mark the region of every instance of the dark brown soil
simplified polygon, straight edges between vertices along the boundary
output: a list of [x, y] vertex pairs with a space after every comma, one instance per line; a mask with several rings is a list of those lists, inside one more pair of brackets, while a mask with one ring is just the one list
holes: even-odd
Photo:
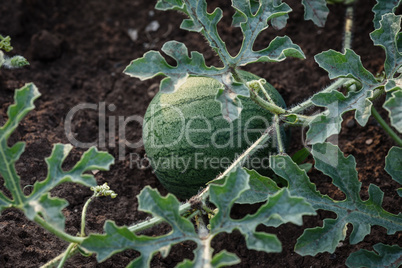
[[[47, 169], [44, 160], [50, 154], [53, 143], [68, 143], [64, 129], [64, 119], [71, 108], [81, 103], [116, 105], [115, 111], [106, 113], [106, 119], [110, 121], [113, 116], [143, 115], [158, 86], [158, 79], [143, 81], [126, 76], [121, 72], [131, 60], [140, 57], [150, 49], [159, 50], [166, 41], [177, 40], [186, 43], [190, 50], [203, 52], [209, 64], [217, 63], [216, 57], [199, 34], [186, 32], [178, 28], [183, 17], [175, 12], [162, 12], [154, 10], [155, 1], [125, 0], [118, 1], [78, 0], [59, 1], [45, 0], [18, 0], [14, 1], [3, 1], [0, 7], [0, 33], [11, 36], [14, 49], [12, 53], [24, 55], [32, 65], [16, 70], [0, 69], [0, 124], [6, 121], [6, 109], [13, 101], [14, 90], [31, 81], [37, 85], [42, 95], [36, 102], [36, 109], [26, 117], [10, 140], [10, 144], [20, 140], [27, 142], [26, 151], [17, 165], [22, 185], [31, 185], [36, 181], [45, 178]], [[300, 45], [306, 55], [306, 60], [289, 59], [283, 62], [274, 64], [254, 64], [247, 69], [265, 78], [277, 88], [289, 105], [295, 105], [330, 83], [326, 73], [314, 61], [313, 56], [320, 52], [331, 48], [339, 51], [342, 47], [342, 32], [345, 7], [333, 5], [325, 28], [318, 28], [310, 21], [303, 21], [303, 10], [299, 0], [288, 0], [293, 10], [287, 28], [278, 32], [271, 28], [261, 35], [256, 48], [264, 47], [277, 34], [290, 36], [295, 43]], [[401, 232], [388, 237], [385, 228], [374, 226], [370, 235], [357, 245], [350, 245], [346, 240], [333, 254], [323, 253], [313, 257], [303, 257], [293, 252], [294, 244], [305, 228], [322, 225], [322, 219], [336, 216], [331, 212], [319, 211], [318, 216], [306, 217], [304, 227], [288, 224], [276, 229], [260, 227], [259, 229], [277, 234], [283, 245], [283, 252], [279, 254], [268, 254], [247, 249], [243, 238], [238, 232], [220, 235], [212, 242], [216, 252], [225, 249], [240, 256], [243, 262], [235, 267], [343, 267], [348, 254], [362, 248], [370, 250], [378, 242], [402, 245]], [[118, 144], [125, 141], [116, 139], [109, 144], [106, 138], [106, 150], [116, 157], [116, 163], [109, 172], [100, 172], [95, 175], [99, 183], [107, 182], [119, 194], [117, 199], [101, 198], [91, 203], [88, 217], [87, 232], [101, 232], [106, 219], [114, 220], [119, 225], [130, 225], [148, 217], [145, 213], [137, 211], [136, 195], [147, 185], [159, 189], [162, 194], [167, 194], [150, 170], [142, 170], [135, 165], [130, 167], [129, 153], [145, 154], [143, 149], [127, 149], [122, 159], [118, 159]], [[370, 183], [375, 183], [385, 192], [384, 208], [394, 213], [400, 212], [401, 203], [395, 191], [397, 185], [383, 169], [385, 156], [394, 143], [374, 120], [364, 128], [357, 125], [352, 118], [352, 112], [344, 116], [346, 124], [339, 136], [339, 145], [346, 154], [352, 154], [356, 157], [360, 180], [363, 184], [362, 198], [367, 198], [367, 190]], [[11, 208], [0, 215], [0, 267], [39, 267], [65, 250], [67, 244], [26, 219], [21, 212]], [[381, 71], [384, 58], [383, 50], [373, 46], [368, 34], [373, 30], [371, 9], [375, 0], [359, 0], [356, 7], [353, 48], [362, 58], [364, 66], [374, 73]], [[80, 212], [84, 203], [91, 193], [87, 188], [74, 184], [65, 184], [56, 188], [51, 194], [68, 199], [69, 205], [65, 210], [67, 232], [74, 235], [80, 228]], [[73, 121], [73, 129], [78, 140], [87, 142], [98, 141], [98, 111], [87, 110], [77, 114]], [[94, 257], [86, 258], [77, 255], [67, 262], [67, 267], [124, 267], [139, 253], [128, 251], [116, 255], [103, 263], [97, 264]], [[238, 29], [229, 28], [232, 12], [229, 0], [211, 1], [211, 9], [218, 5], [224, 9], [225, 17], [220, 26], [220, 33], [234, 54], [239, 47], [242, 39]], [[152, 261], [152, 267], [172, 267], [185, 257], [192, 258], [193, 244], [175, 245], [166, 259], [157, 254]], [[315, 171], [309, 174], [321, 192], [338, 199], [344, 196], [332, 183], [330, 179]], [[126, 129], [126, 139], [135, 142], [141, 138], [141, 125], [130, 123]], [[65, 168], [71, 168], [85, 150], [74, 149], [65, 164]], [[294, 130], [290, 155], [302, 147], [300, 133]], [[145, 33], [145, 27], [155, 20], [159, 22], [160, 28], [155, 32]], [[130, 29], [138, 29], [138, 39], [134, 42], [126, 32]], [[248, 206], [235, 208], [233, 213], [241, 215], [247, 212]], [[167, 228], [163, 227], [148, 232], [155, 235], [165, 233]], [[2, 179], [0, 189], [4, 190]], [[386, 116], [385, 112], [380, 108], [381, 113]]]

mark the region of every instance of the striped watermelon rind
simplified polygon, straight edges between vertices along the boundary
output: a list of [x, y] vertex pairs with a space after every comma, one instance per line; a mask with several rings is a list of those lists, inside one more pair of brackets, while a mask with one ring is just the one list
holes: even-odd
[[[164, 187], [170, 192], [181, 198], [188, 198], [196, 194], [209, 181], [213, 179], [228, 167], [233, 160], [251, 145], [272, 122], [273, 114], [259, 106], [250, 99], [240, 96], [243, 105], [243, 109], [239, 118], [230, 123], [223, 118], [220, 105], [215, 99], [220, 84], [216, 79], [201, 77], [190, 77], [176, 92], [167, 94], [158, 92], [151, 102], [144, 117], [143, 134], [144, 145], [147, 156], [157, 177]], [[260, 168], [256, 168], [259, 172], [264, 173], [268, 167], [268, 155], [277, 151], [273, 143], [269, 143], [255, 154], [248, 163], [247, 167], [254, 168], [252, 161], [256, 163], [260, 162]], [[278, 106], [285, 107], [284, 101], [278, 92], [270, 84], [266, 83], [265, 88], [273, 100]], [[259, 77], [247, 72], [240, 71], [241, 78], [248, 81], [260, 79]], [[246, 135], [245, 130], [250, 130]]]

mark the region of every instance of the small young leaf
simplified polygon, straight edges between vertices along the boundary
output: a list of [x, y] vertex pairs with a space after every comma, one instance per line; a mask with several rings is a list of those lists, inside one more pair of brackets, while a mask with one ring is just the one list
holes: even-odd
[[188, 219], [182, 217], [179, 213], [179, 208], [180, 204], [175, 195], [169, 194], [165, 197], [161, 197], [157, 191], [147, 187], [143, 189], [138, 197], [139, 207], [140, 210], [150, 213], [154, 215], [162, 218], [173, 227], [173, 232], [179, 232], [192, 234], [195, 233], [194, 227]]
[[242, 109], [243, 108], [242, 104], [240, 100], [235, 93], [228, 91], [230, 90], [219, 89], [217, 94], [215, 98], [215, 100], [219, 102], [221, 105], [222, 116], [229, 122], [233, 121], [239, 117]]
[[402, 265], [402, 248], [397, 245], [390, 246], [380, 243], [373, 246], [373, 247], [376, 252], [370, 251], [363, 249], [360, 250], [351, 254], [346, 261], [346, 265], [351, 268], [355, 268], [364, 267], [371, 268], [382, 267], [397, 268]]
[[5, 57], [3, 62], [0, 66], [2, 65], [7, 68], [11, 69], [15, 68], [19, 68], [24, 66], [29, 65], [29, 62], [23, 57], [18, 55], [10, 58], [6, 57]]
[[320, 65], [320, 67], [326, 70], [329, 74], [330, 79], [342, 77], [348, 77], [357, 79], [366, 85], [373, 85], [377, 84], [375, 77], [367, 70], [362, 65], [360, 57], [352, 50], [346, 49], [345, 54], [340, 53], [333, 50], [329, 50], [316, 55], [315, 58], [316, 62]]
[[380, 22], [382, 18], [383, 15], [387, 13], [395, 13], [396, 9], [400, 4], [401, 0], [377, 0], [377, 4], [373, 7], [374, 17], [373, 24], [374, 22], [374, 28], [376, 29], [380, 27]]
[[243, 169], [239, 167], [236, 171], [229, 174], [223, 186], [211, 184], [210, 189], [210, 200], [218, 206], [219, 212], [211, 221], [211, 229], [217, 222], [221, 222], [223, 218], [230, 214], [230, 210], [233, 205], [237, 199], [241, 196], [241, 194], [250, 188], [248, 184], [250, 175]]
[[325, 0], [302, 0], [302, 3], [305, 9], [305, 11], [304, 16], [305, 20], [312, 20], [316, 25], [320, 27], [324, 27], [329, 11]]
[[8, 52], [12, 50], [13, 48], [10, 43], [11, 42], [11, 38], [9, 36], [3, 37], [5, 36], [0, 35], [0, 49], [5, 51]]
[[402, 100], [402, 89], [391, 93], [392, 97], [389, 98], [383, 105], [383, 106], [389, 113], [391, 124], [395, 129], [401, 133], [402, 133], [402, 104], [401, 106]]
[[331, 135], [339, 133], [341, 128], [342, 116], [346, 111], [356, 110], [355, 115], [356, 120], [360, 125], [365, 126], [371, 114], [371, 109], [372, 103], [369, 99], [373, 93], [368, 87], [356, 92], [350, 92], [347, 97], [337, 91], [325, 93], [319, 93], [313, 96], [312, 100], [315, 105], [323, 107], [327, 107], [328, 111], [324, 114], [319, 115], [310, 122], [310, 128], [307, 133], [307, 143], [309, 144], [322, 143]]

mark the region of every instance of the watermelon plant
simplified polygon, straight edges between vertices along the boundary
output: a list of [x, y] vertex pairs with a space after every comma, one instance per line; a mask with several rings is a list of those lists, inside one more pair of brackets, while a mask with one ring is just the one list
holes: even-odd
[[[56, 144], [47, 161], [48, 175], [45, 180], [36, 182], [31, 193], [25, 196], [14, 165], [24, 151], [24, 144], [20, 142], [9, 147], [8, 139], [24, 116], [34, 108], [33, 101], [40, 95], [34, 84], [28, 84], [15, 92], [15, 104], [9, 107], [8, 120], [0, 130], [0, 172], [10, 194], [0, 193], [0, 211], [12, 207], [22, 210], [27, 217], [70, 244], [66, 251], [44, 266], [62, 266], [66, 259], [79, 252], [84, 255], [95, 254], [99, 263], [119, 252], [130, 249], [140, 253], [127, 267], [146, 267], [157, 252], [166, 257], [172, 246], [185, 241], [192, 241], [196, 246], [193, 259], [184, 259], [177, 267], [221, 267], [240, 263], [239, 257], [225, 250], [215, 253], [211, 245], [212, 240], [220, 233], [238, 231], [244, 236], [248, 248], [269, 253], [282, 251], [281, 243], [276, 235], [258, 231], [257, 226], [277, 227], [285, 223], [303, 225], [303, 216], [316, 214], [317, 210], [333, 211], [337, 218], [325, 218], [322, 226], [305, 229], [295, 245], [295, 252], [303, 256], [334, 251], [345, 238], [349, 224], [353, 227], [348, 243], [355, 244], [361, 242], [370, 232], [373, 225], [383, 226], [389, 235], [402, 231], [402, 214], [389, 213], [382, 206], [384, 194], [378, 186], [371, 184], [368, 190], [368, 199], [364, 200], [360, 197], [362, 186], [356, 168], [355, 158], [351, 155], [345, 156], [338, 146], [328, 142], [328, 138], [340, 132], [343, 114], [353, 110], [356, 121], [364, 127], [372, 115], [395, 142], [385, 160], [385, 170], [397, 183], [402, 183], [402, 104], [401, 69], [402, 65], [401, 16], [394, 13], [400, 1], [379, 0], [373, 9], [375, 30], [369, 35], [374, 44], [383, 48], [386, 55], [383, 74], [375, 75], [364, 68], [359, 56], [352, 49], [350, 26], [353, 20], [353, 6], [348, 6], [345, 26], [344, 51], [325, 51], [315, 56], [315, 60], [334, 82], [305, 101], [288, 108], [274, 87], [265, 80], [241, 70], [243, 66], [257, 62], [280, 62], [288, 57], [305, 58], [303, 51], [286, 36], [274, 38], [265, 49], [255, 51], [253, 47], [258, 35], [270, 25], [278, 29], [285, 27], [291, 8], [280, 0], [231, 0], [234, 10], [233, 27], [240, 27], [243, 37], [243, 43], [237, 55], [231, 56], [216, 27], [224, 14], [219, 7], [209, 14], [205, 0], [159, 0], [155, 7], [160, 10], [175, 10], [187, 15], [180, 28], [202, 34], [221, 61], [221, 67], [207, 66], [201, 53], [193, 52], [189, 55], [185, 44], [175, 41], [168, 41], [161, 50], [177, 63], [173, 66], [160, 52], [150, 51], [126, 67], [125, 74], [145, 80], [161, 75], [160, 90], [152, 102], [145, 117], [144, 128], [145, 149], [158, 178], [171, 193], [162, 197], [158, 191], [147, 186], [138, 194], [139, 210], [149, 213], [153, 217], [129, 226], [118, 226], [111, 220], [106, 221], [103, 234], [85, 234], [85, 217], [89, 203], [93, 198], [104, 195], [116, 196], [107, 185], [97, 186], [94, 177], [85, 172], [93, 170], [107, 170], [114, 159], [107, 153], [90, 148], [70, 171], [61, 168], [72, 146]], [[70, 235], [64, 231], [65, 220], [62, 211], [68, 201], [50, 196], [50, 190], [63, 182], [73, 182], [92, 187], [94, 193], [84, 206], [80, 234]], [[374, 251], [362, 250], [351, 253], [346, 262], [347, 267], [399, 267], [402, 263], [402, 246], [378, 243], [372, 246]], [[314, 168], [332, 179], [332, 183], [346, 196], [343, 200], [335, 200], [318, 191], [306, 172], [313, 166], [303, 162], [308, 152], [314, 158]], [[324, 24], [328, 13], [327, 2], [322, 0], [302, 0], [305, 10], [305, 18], [320, 26]], [[308, 127], [304, 148], [291, 157], [286, 153], [289, 128]], [[239, 219], [231, 218], [231, 209], [236, 204], [258, 204], [258, 210]], [[145, 235], [140, 233], [164, 222], [171, 226], [171, 232], [158, 236]], [[389, 114], [389, 120], [384, 120], [373, 106], [375, 100], [380, 101]], [[254, 168], [252, 157], [258, 161], [268, 158], [268, 167]], [[197, 153], [203, 156], [202, 165], [194, 158]], [[353, 1], [333, 1], [329, 1], [350, 5]], [[190, 198], [181, 203], [177, 197]], [[402, 189], [396, 189], [401, 197]], [[248, 130], [253, 134], [245, 137]]]
[[11, 57], [12, 58], [6, 56], [3, 51], [10, 52], [13, 48], [10, 43], [12, 39], [8, 36], [5, 37], [0, 34], [0, 67], [13, 68], [17, 68], [25, 66], [25, 65], [29, 65], [28, 61], [23, 57], [18, 55]]

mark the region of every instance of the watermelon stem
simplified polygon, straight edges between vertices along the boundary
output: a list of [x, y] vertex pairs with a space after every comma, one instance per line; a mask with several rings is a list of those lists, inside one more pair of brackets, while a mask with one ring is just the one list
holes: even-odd
[[[356, 81], [355, 79], [347, 78], [341, 78], [337, 80], [332, 84], [326, 88], [319, 92], [320, 93], [325, 93], [330, 92], [336, 90], [346, 84], [349, 84]], [[295, 106], [289, 110], [288, 111], [289, 114], [295, 113], [299, 113], [310, 108], [311, 107], [315, 105], [313, 104], [312, 97], [301, 103]]]
[[275, 114], [282, 114], [286, 113], [286, 110], [280, 107], [275, 104], [269, 102], [260, 97], [255, 91], [255, 90], [250, 87], [249, 86], [250, 92], [250, 98], [260, 106], [265, 109]]
[[285, 152], [285, 151], [282, 139], [280, 125], [280, 120], [278, 115], [276, 113], [275, 116], [275, 122], [274, 122], [276, 133], [276, 137], [278, 148], [279, 154], [284, 154]]

